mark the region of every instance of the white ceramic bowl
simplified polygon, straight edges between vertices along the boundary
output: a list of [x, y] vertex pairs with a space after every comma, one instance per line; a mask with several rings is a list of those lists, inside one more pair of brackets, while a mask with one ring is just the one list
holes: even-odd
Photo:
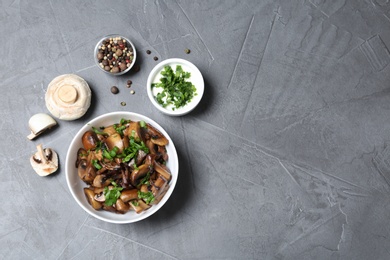
[[[203, 95], [204, 91], [204, 82], [202, 74], [196, 66], [190, 62], [186, 60], [177, 58], [171, 58], [163, 61], [156, 65], [150, 73], [147, 80], [147, 90], [148, 96], [153, 105], [159, 110], [165, 114], [173, 116], [179, 116], [184, 115], [192, 111], [199, 103]], [[155, 95], [161, 88], [151, 88], [152, 83], [157, 83], [160, 81], [161, 75], [160, 73], [167, 65], [172, 67], [175, 72], [176, 65], [181, 65], [183, 70], [192, 74], [189, 80], [196, 87], [197, 95], [193, 97], [191, 101], [183, 107], [177, 108], [173, 111], [170, 107], [165, 108], [159, 104], [156, 100]]]
[[[95, 62], [100, 69], [106, 73], [116, 76], [122, 75], [128, 72], [134, 66], [136, 59], [136, 50], [134, 44], [127, 38], [121, 35], [115, 34], [111, 34], [113, 35], [107, 35], [105, 36], [101, 39], [99, 41], [96, 45], [94, 51], [94, 58]], [[99, 46], [101, 46], [103, 41], [104, 40], [110, 38], [114, 38], [117, 37], [121, 37], [121, 38], [126, 40], [130, 45], [133, 50], [133, 58], [132, 62], [129, 67], [125, 70], [115, 73], [109, 71], [103, 70], [105, 69], [100, 66], [97, 56], [99, 50]]]
[[[174, 189], [178, 178], [178, 172], [179, 166], [177, 153], [174, 145], [171, 139], [164, 129], [161, 126], [151, 119], [142, 115], [130, 112], [114, 112], [102, 115], [92, 120], [83, 126], [74, 137], [71, 143], [67, 153], [65, 165], [65, 171], [67, 183], [71, 193], [78, 204], [89, 214], [101, 220], [112, 223], [122, 224], [136, 222], [146, 218], [157, 212], [166, 202], [168, 200]], [[75, 164], [78, 149], [82, 147], [82, 136], [86, 130], [90, 130], [92, 126], [96, 127], [105, 126], [120, 122], [122, 118], [138, 121], [142, 120], [152, 125], [162, 133], [169, 140], [169, 144], [166, 147], [169, 158], [167, 162], [167, 167], [171, 170], [172, 178], [170, 182], [170, 186], [167, 192], [160, 202], [147, 210], [138, 214], [133, 211], [130, 211], [125, 214], [118, 214], [102, 210], [98, 211], [93, 209], [91, 205], [88, 202], [84, 194], [83, 188], [88, 186], [79, 178]]]

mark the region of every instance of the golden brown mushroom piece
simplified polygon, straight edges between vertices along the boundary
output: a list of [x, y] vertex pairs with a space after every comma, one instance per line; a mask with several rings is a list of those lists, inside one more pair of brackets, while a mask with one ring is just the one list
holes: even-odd
[[121, 134], [115, 133], [106, 138], [105, 142], [108, 148], [111, 150], [115, 147], [118, 147], [118, 152], [122, 152], [124, 147], [124, 144], [120, 135]]
[[99, 140], [95, 132], [91, 131], [87, 131], [83, 134], [82, 139], [82, 143], [85, 149], [86, 150], [90, 150], [95, 149]]
[[118, 212], [123, 214], [130, 210], [130, 206], [129, 204], [124, 202], [119, 198], [118, 198], [115, 204], [115, 207], [117, 211]]
[[162, 146], [168, 145], [169, 142], [167, 138], [158, 130], [151, 125], [152, 124], [147, 123], [147, 132], [150, 137], [150, 139], [153, 143], [157, 145]]
[[88, 188], [84, 188], [84, 192], [89, 203], [95, 210], [97, 210], [101, 209], [102, 205], [102, 204], [94, 199], [95, 194], [94, 191]]
[[142, 140], [141, 129], [139, 123], [139, 122], [132, 121], [127, 124], [128, 127], [125, 128], [123, 132], [124, 135], [127, 136], [133, 136], [135, 140], [140, 141], [138, 140]]
[[129, 204], [134, 211], [138, 214], [147, 209], [150, 208], [150, 205], [146, 204], [142, 199], [138, 199], [138, 200], [131, 201]]
[[147, 175], [147, 174], [150, 170], [149, 165], [144, 164], [140, 166], [137, 169], [133, 170], [131, 174], [130, 175], [130, 183], [135, 187], [138, 185], [140, 180]]
[[121, 192], [120, 199], [125, 202], [128, 202], [132, 200], [138, 199], [138, 190], [136, 189], [133, 189], [129, 190], [125, 190]]
[[95, 170], [93, 166], [88, 164], [87, 160], [83, 159], [82, 159], [79, 164], [78, 169], [78, 174], [80, 178], [81, 179], [86, 183], [92, 183], [96, 175], [96, 174]]

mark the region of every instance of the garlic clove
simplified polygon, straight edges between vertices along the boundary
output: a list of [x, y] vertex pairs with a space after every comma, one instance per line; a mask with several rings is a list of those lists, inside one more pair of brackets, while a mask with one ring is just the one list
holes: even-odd
[[36, 173], [41, 176], [46, 176], [51, 174], [55, 172], [58, 168], [58, 156], [56, 152], [50, 148], [47, 148], [43, 149], [42, 144], [37, 145], [37, 152], [33, 155], [30, 157], [30, 161], [31, 165]]
[[32, 140], [39, 135], [45, 131], [51, 128], [57, 124], [57, 123], [52, 117], [47, 114], [43, 113], [39, 113], [32, 116], [29, 121], [29, 127], [31, 131], [31, 133], [26, 137], [31, 140]]

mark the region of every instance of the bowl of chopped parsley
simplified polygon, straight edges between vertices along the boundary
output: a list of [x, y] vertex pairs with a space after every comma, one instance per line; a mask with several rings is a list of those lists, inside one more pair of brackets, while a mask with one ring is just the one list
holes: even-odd
[[204, 92], [204, 82], [202, 74], [194, 64], [184, 59], [172, 58], [163, 61], [156, 65], [150, 73], [147, 82], [147, 90], [148, 96], [152, 104], [160, 111], [165, 114], [173, 116], [181, 116], [189, 113], [199, 104]]
[[167, 133], [158, 123], [147, 117], [136, 113], [122, 111], [104, 114], [92, 120], [83, 126], [74, 137], [67, 152], [65, 167], [66, 180], [71, 194], [77, 203], [89, 214], [99, 219], [110, 223], [123, 224], [136, 222], [144, 219], [155, 213], [166, 203], [173, 191], [177, 182], [179, 165], [177, 153], [172, 140]]

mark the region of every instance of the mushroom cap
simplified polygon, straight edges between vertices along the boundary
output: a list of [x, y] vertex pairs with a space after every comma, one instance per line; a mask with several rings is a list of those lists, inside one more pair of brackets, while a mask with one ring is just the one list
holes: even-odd
[[79, 118], [83, 116], [87, 111], [90, 106], [91, 100], [91, 90], [87, 82], [82, 78], [77, 75], [73, 74], [65, 74], [55, 77], [49, 84], [45, 96], [46, 106], [52, 115], [62, 120], [74, 120]]
[[26, 137], [31, 140], [33, 139], [42, 133], [46, 130], [51, 128], [52, 127], [58, 123], [49, 115], [44, 113], [39, 113], [32, 116], [29, 121], [29, 127], [31, 131], [31, 134]]

